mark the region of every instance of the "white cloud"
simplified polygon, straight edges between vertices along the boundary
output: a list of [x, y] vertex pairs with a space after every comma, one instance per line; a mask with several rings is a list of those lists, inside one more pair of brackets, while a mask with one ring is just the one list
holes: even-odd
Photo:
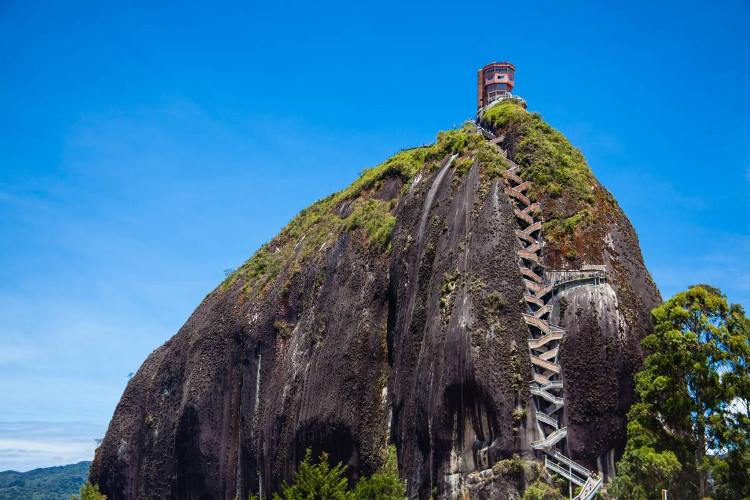
[[103, 425], [80, 422], [69, 422], [61, 423], [28, 421], [30, 422], [0, 422], [0, 470], [26, 471], [36, 468], [63, 465], [93, 459], [96, 444], [95, 439], [102, 438], [106, 429]]

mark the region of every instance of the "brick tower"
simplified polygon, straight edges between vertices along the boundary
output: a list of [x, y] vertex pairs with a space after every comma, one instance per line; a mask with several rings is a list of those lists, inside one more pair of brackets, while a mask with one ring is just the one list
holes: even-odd
[[481, 108], [498, 99], [506, 98], [511, 96], [514, 85], [514, 78], [515, 66], [508, 62], [494, 62], [485, 66], [478, 71], [478, 96], [477, 107]]

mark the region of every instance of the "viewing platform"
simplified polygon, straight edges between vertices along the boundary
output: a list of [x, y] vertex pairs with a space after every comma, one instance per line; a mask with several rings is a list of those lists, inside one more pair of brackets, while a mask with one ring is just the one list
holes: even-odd
[[579, 270], [545, 270], [545, 284], [551, 284], [555, 288], [562, 287], [572, 283], [587, 281], [592, 281], [596, 285], [604, 282], [608, 279], [608, 274], [605, 266], [600, 266], [588, 265]]

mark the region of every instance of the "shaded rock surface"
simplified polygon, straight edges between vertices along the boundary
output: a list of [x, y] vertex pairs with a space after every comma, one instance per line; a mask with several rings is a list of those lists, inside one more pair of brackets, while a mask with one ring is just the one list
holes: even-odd
[[[408, 151], [369, 171], [351, 187], [309, 207], [205, 299], [175, 336], [148, 357], [126, 388], [91, 468], [90, 477], [111, 500], [142, 498], [244, 498], [250, 493], [270, 494], [291, 477], [306, 448], [347, 464], [350, 481], [372, 473], [383, 463], [388, 440], [397, 445], [400, 471], [410, 498], [428, 498], [435, 487], [442, 498], [479, 494], [468, 489], [467, 476], [517, 454], [527, 461], [536, 458], [530, 444], [535, 438], [528, 386], [531, 372], [524, 321], [523, 283], [516, 261], [516, 221], [497, 169], [503, 161], [469, 128], [440, 135], [435, 146]], [[635, 233], [618, 205], [596, 198], [591, 205], [602, 214], [589, 225], [592, 240], [565, 243], [578, 249], [579, 261], [566, 263], [553, 243], [545, 250], [556, 268], [586, 263], [607, 265], [612, 277], [606, 286], [569, 288], [556, 295], [554, 316], [569, 332], [561, 353], [571, 455], [591, 467], [604, 470], [625, 443], [624, 417], [633, 399], [633, 374], [642, 359], [638, 341], [648, 332], [648, 313], [661, 299], [644, 266]], [[497, 499], [501, 492], [524, 488], [495, 481], [480, 497]], [[544, 205], [546, 210], [565, 200], [565, 195]], [[607, 193], [594, 179], [592, 189]]]

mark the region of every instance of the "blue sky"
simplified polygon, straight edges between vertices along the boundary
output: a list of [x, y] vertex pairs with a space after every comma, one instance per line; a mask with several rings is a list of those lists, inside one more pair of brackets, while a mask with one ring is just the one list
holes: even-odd
[[637, 229], [645, 261], [665, 297], [701, 281], [720, 287], [731, 300], [750, 308], [750, 119], [750, 6], [749, 2], [542, 2], [486, 5], [459, 2], [295, 3], [43, 2], [0, 0], [0, 303], [0, 469], [25, 469], [91, 459], [95, 438], [101, 437], [128, 378], [148, 354], [172, 335], [229, 268], [237, 267], [307, 204], [351, 183], [362, 168], [377, 164], [399, 149], [432, 141], [438, 131], [460, 123], [475, 112], [476, 70], [488, 62], [507, 59], [516, 65], [516, 92], [583, 151], [597, 177], [612, 191]]

